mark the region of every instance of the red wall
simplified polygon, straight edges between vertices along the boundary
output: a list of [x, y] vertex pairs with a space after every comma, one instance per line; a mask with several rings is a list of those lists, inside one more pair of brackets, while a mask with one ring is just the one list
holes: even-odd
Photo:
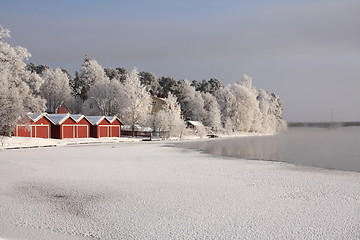
[[64, 114], [69, 113], [69, 110], [66, 106], [62, 105], [57, 109], [57, 113], [60, 114]]
[[32, 126], [32, 133], [33, 137], [46, 138], [50, 138], [51, 134], [51, 126], [49, 125], [43, 125], [41, 126]]
[[27, 137], [31, 137], [30, 130], [30, 126], [22, 126], [18, 125], [17, 127], [16, 125], [16, 128], [14, 132], [14, 136]]

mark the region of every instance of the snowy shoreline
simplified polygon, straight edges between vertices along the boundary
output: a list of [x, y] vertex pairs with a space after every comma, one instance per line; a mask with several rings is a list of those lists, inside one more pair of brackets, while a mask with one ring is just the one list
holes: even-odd
[[[143, 141], [143, 138], [122, 137], [118, 138], [84, 138], [58, 139], [31, 138], [27, 137], [5, 137], [1, 136], [0, 141], [0, 150], [5, 150], [27, 148], [52, 147], [56, 147], [63, 146], [79, 144], [94, 144], [109, 143], [132, 142], [139, 142]], [[166, 140], [158, 139], [152, 139], [152, 141], [169, 142], [198, 141], [209, 140], [209, 137], [187, 136], [181, 139], [177, 138], [164, 139]], [[245, 133], [239, 133], [232, 135], [219, 135], [219, 138], [246, 137], [251, 136], [264, 136], [270, 134]]]
[[0, 237], [7, 239], [63, 239], [202, 239], [206, 238], [219, 239], [358, 239], [360, 235], [360, 173], [320, 169], [276, 162], [253, 161], [218, 157], [190, 150], [166, 147], [168, 142], [154, 142], [150, 144], [143, 142], [131, 144], [118, 143], [87, 145], [75, 145], [56, 148], [21, 149], [14, 151], [0, 151], [0, 174], [3, 178], [0, 182]]

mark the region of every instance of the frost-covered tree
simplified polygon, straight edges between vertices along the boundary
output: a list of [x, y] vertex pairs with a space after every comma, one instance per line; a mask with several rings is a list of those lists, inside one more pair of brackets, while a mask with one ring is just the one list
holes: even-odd
[[262, 114], [262, 128], [263, 132], [269, 133], [273, 133], [285, 130], [286, 128], [286, 123], [283, 119], [283, 114], [281, 105], [280, 101], [280, 97], [274, 94], [270, 94], [261, 88], [258, 95], [259, 107]]
[[[246, 131], [244, 132], [254, 131], [258, 132], [261, 131], [261, 113], [259, 109], [259, 103], [257, 99], [257, 91], [252, 85], [252, 79], [244, 74], [243, 80], [238, 83], [226, 86], [227, 87], [217, 90], [217, 97], [221, 112], [222, 116], [222, 122], [227, 132], [232, 131]], [[229, 128], [233, 128], [230, 131]]]
[[129, 73], [129, 72], [126, 68], [122, 67], [117, 67], [119, 68], [115, 68], [119, 74], [120, 76], [120, 82], [124, 83]]
[[73, 86], [76, 87], [75, 92], [79, 94], [82, 99], [85, 100], [89, 97], [88, 96], [87, 94], [91, 86], [93, 86], [96, 82], [101, 81], [108, 79], [103, 68], [98, 64], [96, 60], [85, 57], [82, 67], [77, 79], [74, 79], [78, 82], [73, 83]]
[[231, 85], [229, 85], [225, 87], [218, 90], [216, 94], [216, 98], [219, 105], [219, 107], [221, 114], [221, 119], [222, 125], [228, 134], [234, 131], [235, 130], [233, 124], [233, 120], [236, 111], [234, 107], [236, 103], [236, 99], [231, 90]]
[[165, 95], [169, 93], [169, 92], [173, 93], [176, 92], [179, 86], [178, 85], [178, 81], [177, 81], [172, 77], [163, 77], [159, 78], [159, 83], [161, 87], [160, 92], [161, 94]]
[[216, 91], [223, 87], [223, 86], [219, 80], [213, 78], [208, 81], [204, 80], [200, 81], [194, 80], [192, 81], [191, 85], [195, 87], [196, 91], [199, 91], [204, 93], [208, 93], [215, 94]]
[[[19, 119], [20, 116], [25, 114], [24, 107], [23, 109], [22, 102], [18, 100], [21, 98], [19, 91], [15, 88], [9, 80], [11, 78], [11, 74], [0, 66], [0, 125], [0, 135], [5, 135], [10, 136], [12, 130]], [[0, 47], [1, 49], [1, 42]]]
[[238, 109], [235, 120], [234, 124], [239, 131], [252, 132], [262, 132], [261, 125], [261, 113], [259, 107], [259, 103], [257, 99], [258, 93], [256, 89], [252, 84], [252, 79], [248, 76], [244, 74], [242, 79], [239, 84], [235, 83], [233, 86], [234, 95], [237, 99], [238, 104], [237, 105]]
[[133, 130], [137, 124], [145, 124], [150, 116], [151, 108], [151, 97], [149, 93], [146, 89], [145, 86], [141, 85], [137, 69], [133, 69], [128, 75], [124, 83], [124, 99], [122, 103], [121, 112], [121, 119], [123, 119], [125, 123], [131, 125]]
[[122, 84], [118, 81], [110, 81], [108, 78], [103, 81], [98, 81], [92, 86], [88, 92], [88, 100], [84, 104], [82, 110], [83, 114], [94, 115], [103, 115], [108, 116], [115, 115], [119, 115], [121, 111], [121, 106], [122, 102], [126, 101], [124, 98], [124, 88]]
[[177, 98], [178, 101], [181, 107], [182, 114], [184, 119], [189, 119], [198, 121], [202, 121], [205, 114], [204, 107], [204, 101], [202, 98], [201, 93], [196, 91], [194, 87], [191, 86], [189, 82], [185, 80], [182, 80], [178, 82], [178, 87], [174, 94]]
[[153, 73], [147, 72], [140, 72], [139, 75], [141, 83], [144, 85], [151, 95], [154, 95], [159, 93], [160, 91], [160, 85], [158, 79]]
[[47, 68], [47, 69], [43, 71], [41, 76], [44, 81], [40, 89], [40, 94], [46, 101], [47, 113], [55, 113], [59, 106], [64, 102], [70, 101], [71, 97], [71, 90], [69, 84], [69, 79], [68, 75], [58, 68], [56, 69]]
[[122, 83], [126, 80], [126, 77], [128, 73], [127, 69], [120, 67], [122, 68], [105, 68], [104, 70], [107, 77], [111, 80], [116, 80]]
[[261, 90], [260, 88], [259, 93], [257, 98], [259, 102], [259, 108], [262, 115], [262, 120], [261, 118], [262, 124], [262, 128], [263, 132], [266, 132], [271, 133], [276, 132], [276, 120], [275, 116], [272, 112], [273, 110], [271, 104], [271, 96], [269, 93], [262, 89]]
[[275, 117], [277, 121], [276, 128], [276, 132], [279, 132], [287, 130], [287, 124], [283, 117], [283, 110], [280, 98], [281, 97], [277, 95], [273, 93], [272, 92], [270, 101], [271, 111], [272, 113]]
[[38, 74], [39, 75], [41, 75], [45, 70], [50, 69], [50, 67], [45, 65], [36, 65], [33, 63], [29, 63], [26, 67], [26, 69], [32, 72], [34, 72]]
[[166, 101], [166, 106], [155, 114], [153, 117], [153, 126], [156, 132], [157, 131], [168, 131], [170, 137], [176, 137], [181, 138], [185, 131], [185, 127], [186, 129], [185, 123], [181, 117], [181, 110], [176, 98], [173, 94], [169, 93], [167, 98]]
[[10, 31], [0, 26], [0, 133], [3, 134], [10, 135], [15, 125], [19, 120], [20, 117], [24, 116], [29, 112], [39, 112], [44, 110], [45, 106], [45, 102], [38, 94], [43, 80], [35, 73], [32, 73], [26, 69], [25, 59], [27, 59], [31, 56], [27, 49], [20, 47], [13, 47], [4, 41], [4, 39], [10, 37]]
[[73, 96], [80, 96], [81, 91], [79, 90], [81, 90], [79, 72], [77, 71], [75, 71], [75, 75], [74, 78], [70, 78], [69, 83], [72, 93]]
[[204, 125], [210, 127], [213, 131], [217, 132], [222, 130], [221, 122], [221, 114], [219, 105], [216, 99], [212, 94], [208, 93], [202, 93], [202, 97], [204, 101], [204, 110], [205, 110], [203, 119], [203, 123]]

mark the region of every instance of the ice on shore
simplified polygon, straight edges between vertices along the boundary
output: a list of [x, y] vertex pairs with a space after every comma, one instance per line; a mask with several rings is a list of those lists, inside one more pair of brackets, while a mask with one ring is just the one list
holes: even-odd
[[285, 163], [253, 161], [217, 157], [193, 151], [168, 147], [161, 143], [113, 143], [88, 146], [67, 146], [59, 148], [49, 148], [8, 150], [0, 152], [0, 238], [11, 239], [219, 239], [360, 239], [360, 173], [336, 171], [298, 166]]

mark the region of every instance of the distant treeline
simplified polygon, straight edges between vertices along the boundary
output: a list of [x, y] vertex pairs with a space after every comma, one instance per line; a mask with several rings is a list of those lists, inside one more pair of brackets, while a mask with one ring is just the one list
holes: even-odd
[[356, 126], [360, 126], [360, 122], [288, 122], [288, 127], [315, 127], [324, 128], [341, 127], [347, 127]]

